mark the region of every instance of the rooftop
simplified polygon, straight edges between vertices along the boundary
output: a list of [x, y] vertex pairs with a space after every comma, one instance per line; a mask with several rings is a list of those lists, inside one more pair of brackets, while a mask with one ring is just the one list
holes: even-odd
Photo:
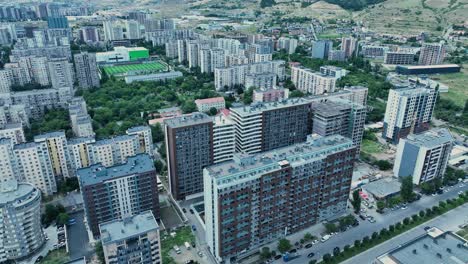
[[363, 186], [363, 189], [375, 196], [377, 198], [384, 198], [386, 197], [400, 192], [401, 187], [401, 183], [395, 178], [391, 177], [387, 177], [385, 178], [371, 182]]
[[35, 190], [34, 186], [28, 183], [19, 183], [15, 180], [10, 180], [0, 183], [0, 204], [5, 204], [14, 202], [18, 199], [23, 199], [23, 197], [31, 193]]
[[321, 137], [299, 144], [251, 155], [237, 153], [232, 160], [213, 165], [205, 168], [211, 177], [219, 181], [218, 185], [231, 183], [241, 179], [246, 179], [245, 175], [256, 177], [260, 172], [263, 173], [279, 169], [282, 165], [298, 162], [302, 162], [307, 159], [320, 158], [327, 156], [331, 151], [341, 151], [352, 148], [352, 141], [340, 135], [332, 135], [334, 136]]
[[415, 66], [409, 65], [399, 65], [396, 67], [401, 67], [409, 69], [427, 69], [434, 68], [432, 69], [445, 68], [460, 68], [460, 66], [456, 64], [440, 64], [438, 65], [413, 65]]
[[170, 118], [164, 120], [164, 122], [168, 127], [175, 128], [189, 126], [202, 124], [207, 123], [212, 123], [212, 118], [204, 113], [196, 112], [193, 113], [184, 115]]
[[138, 132], [145, 131], [149, 129], [152, 129], [148, 126], [134, 126], [136, 127], [132, 127], [128, 129], [127, 128], [127, 133], [133, 133]]
[[302, 98], [295, 98], [291, 99], [285, 99], [281, 101], [277, 102], [260, 102], [252, 103], [251, 105], [247, 106], [231, 107], [231, 112], [234, 112], [240, 115], [248, 115], [262, 112], [272, 110], [284, 108], [310, 104], [310, 101], [307, 100]]
[[0, 130], [16, 129], [20, 129], [22, 128], [22, 124], [20, 123], [8, 123], [1, 126], [0, 125]]
[[44, 139], [56, 137], [66, 137], [64, 131], [53, 131], [55, 132], [50, 132], [42, 134], [35, 136], [34, 137], [34, 141]]
[[94, 143], [95, 141], [94, 137], [74, 137], [76, 138], [72, 138], [67, 141], [68, 145], [72, 145], [86, 143]]
[[454, 140], [449, 130], [445, 129], [446, 128], [442, 128], [440, 129], [432, 129], [423, 133], [417, 134], [413, 134], [409, 135], [406, 139], [402, 139], [404, 140], [404, 142], [412, 144], [417, 146], [430, 148], [432, 147], [436, 147], [442, 144], [444, 144], [448, 142], [453, 142]]
[[112, 179], [130, 175], [135, 174], [149, 172], [155, 170], [153, 162], [149, 155], [144, 153], [129, 157], [128, 157], [128, 158], [126, 163], [108, 167], [103, 166], [101, 163], [95, 164], [88, 167], [77, 170], [77, 175], [79, 179], [82, 186], [94, 185], [94, 184]]
[[330, 117], [338, 115], [343, 113], [343, 111], [350, 110], [351, 108], [349, 104], [341, 103], [330, 101], [325, 101], [323, 102], [318, 102], [313, 104], [312, 106], [312, 110], [316, 113], [320, 114], [321, 116]]
[[104, 245], [126, 239], [132, 237], [147, 233], [151, 231], [159, 229], [159, 227], [151, 211], [147, 211], [140, 214], [131, 216], [120, 220], [115, 220], [101, 224], [100, 223], [101, 240]]
[[377, 258], [382, 264], [411, 264], [415, 263], [434, 264], [438, 264], [442, 263], [447, 264], [455, 264], [468, 263], [468, 252], [467, 241], [461, 237], [451, 232], [444, 232], [437, 228], [433, 227], [427, 231], [427, 233], [395, 249]]
[[224, 97], [212, 97], [214, 98], [199, 99], [195, 100], [195, 102], [197, 105], [200, 104], [207, 104], [214, 103], [225, 102]]

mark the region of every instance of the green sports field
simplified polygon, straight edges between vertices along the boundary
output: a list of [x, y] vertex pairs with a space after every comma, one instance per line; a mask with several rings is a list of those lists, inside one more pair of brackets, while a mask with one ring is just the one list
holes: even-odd
[[104, 71], [109, 75], [121, 75], [125, 73], [134, 71], [149, 72], [159, 72], [166, 71], [168, 67], [164, 64], [160, 62], [149, 62], [151, 63], [130, 64], [126, 65], [106, 66], [103, 67]]

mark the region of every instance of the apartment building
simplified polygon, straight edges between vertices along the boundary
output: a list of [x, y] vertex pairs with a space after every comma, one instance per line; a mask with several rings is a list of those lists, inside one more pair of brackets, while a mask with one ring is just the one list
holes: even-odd
[[367, 110], [365, 106], [345, 100], [336, 98], [332, 98], [322, 102], [313, 102], [311, 108], [313, 116], [312, 132], [321, 136], [341, 135], [351, 139], [356, 147], [356, 153], [359, 154], [360, 147], [362, 140]]
[[429, 129], [429, 125], [432, 117], [438, 92], [438, 90], [427, 87], [414, 85], [410, 87], [395, 89], [390, 89], [384, 119], [383, 137], [388, 141], [397, 144], [400, 138], [404, 138], [411, 133], [419, 133]]
[[92, 162], [90, 155], [89, 145], [95, 143], [95, 139], [92, 137], [79, 137], [68, 140], [68, 145], [67, 147], [69, 155], [68, 155], [71, 168], [72, 172], [74, 172], [78, 169], [90, 166]]
[[446, 54], [446, 48], [444, 44], [440, 43], [424, 43], [421, 48], [419, 59], [419, 64], [422, 65], [433, 65], [442, 64], [444, 61]]
[[21, 177], [18, 174], [18, 169], [15, 157], [13, 150], [13, 144], [11, 139], [7, 138], [0, 138], [0, 184], [7, 181], [11, 180], [15, 180]]
[[253, 155], [236, 155], [232, 161], [210, 166], [204, 169], [204, 185], [206, 190], [204, 194], [205, 210], [206, 241], [209, 249], [218, 262], [231, 258], [250, 254], [264, 245], [326, 220], [334, 219], [346, 212], [355, 157], [355, 148], [350, 140], [338, 135], [321, 138], [311, 141]]
[[52, 132], [39, 135], [34, 137], [34, 143], [45, 143], [47, 147], [50, 161], [51, 161], [53, 174], [57, 180], [61, 181], [65, 178], [71, 177], [69, 173], [68, 162], [68, 156], [67, 141], [65, 133], [66, 132], [60, 131], [56, 132]]
[[195, 103], [199, 112], [206, 112], [210, 111], [211, 108], [215, 108], [216, 110], [220, 110], [226, 108], [225, 103], [224, 97], [212, 97], [214, 98], [199, 99], [195, 100]]
[[52, 88], [73, 87], [74, 83], [74, 71], [73, 64], [69, 62], [67, 58], [55, 58], [48, 60], [48, 69]]
[[314, 41], [312, 47], [312, 52], [311, 57], [314, 58], [323, 59], [327, 59], [328, 57], [328, 55], [333, 46], [333, 41], [329, 40], [317, 40], [319, 41]]
[[138, 151], [138, 153], [146, 153], [151, 156], [155, 155], [154, 154], [153, 138], [152, 135], [151, 127], [147, 126], [138, 126], [127, 129], [126, 134], [130, 136], [137, 136], [139, 141], [139, 145], [140, 147]]
[[452, 148], [454, 143], [454, 139], [448, 129], [433, 129], [419, 134], [411, 134], [405, 139], [401, 139], [398, 145], [393, 171], [396, 176], [401, 177], [412, 177], [414, 184], [419, 185], [422, 183], [431, 181], [438, 178], [441, 179], [444, 175]]
[[97, 64], [96, 59], [96, 54], [94, 53], [83, 52], [74, 55], [74, 59], [76, 71], [76, 75], [78, 82], [78, 86], [83, 89], [87, 89], [95, 87], [100, 87], [100, 81]]
[[170, 192], [174, 199], [178, 200], [182, 200], [191, 195], [199, 193], [203, 191], [203, 186], [202, 173], [203, 167], [213, 164], [213, 120], [205, 114], [196, 112], [189, 115], [185, 115], [164, 120], [165, 128], [165, 136], [168, 172]]
[[229, 118], [223, 114], [213, 117], [213, 164], [214, 164], [230, 160], [232, 159], [235, 152], [235, 126], [233, 121]]
[[389, 51], [385, 53], [384, 58], [384, 64], [395, 65], [410, 65], [415, 63], [415, 54], [411, 52], [397, 51]]
[[41, 219], [41, 194], [39, 190], [32, 185], [24, 182], [19, 183], [14, 179], [9, 181], [0, 183], [0, 210], [2, 217], [2, 221], [0, 221], [0, 236], [2, 243], [0, 243], [0, 262], [4, 263], [13, 262], [26, 258], [40, 249], [45, 244], [45, 239], [42, 228]]
[[84, 202], [85, 214], [87, 219], [87, 223], [94, 237], [100, 237], [99, 225], [106, 222], [125, 218], [126, 216], [139, 214], [150, 210], [156, 218], [159, 218], [159, 202], [155, 168], [152, 160], [148, 154], [139, 154], [133, 157], [129, 157], [126, 163], [109, 167], [106, 167], [101, 164], [97, 164], [84, 168], [79, 169], [77, 173]]
[[333, 77], [337, 78], [341, 78], [347, 75], [348, 71], [340, 67], [330, 65], [320, 66], [320, 73], [324, 75]]
[[134, 134], [135, 135], [123, 135], [117, 136], [112, 138], [99, 140], [92, 144], [88, 145], [90, 156], [91, 164], [101, 163], [103, 165], [107, 167], [126, 162], [127, 158], [136, 154], [140, 153], [140, 139], [138, 135]]
[[0, 138], [6, 138], [11, 139], [12, 143], [13, 144], [17, 144], [26, 142], [26, 140], [22, 124], [20, 123], [6, 123], [8, 124], [0, 125]]
[[107, 263], [123, 264], [132, 263], [139, 263], [158, 264], [162, 263], [161, 254], [161, 249], [159, 225], [157, 224], [156, 220], [151, 211], [147, 211], [136, 215], [128, 216], [122, 219], [117, 219], [106, 223], [100, 224], [100, 235], [106, 264]]
[[390, 50], [388, 46], [370, 45], [363, 45], [362, 48], [361, 53], [364, 57], [371, 58], [383, 58], [386, 52], [387, 52]]
[[345, 58], [349, 58], [353, 56], [354, 56], [355, 52], [358, 47], [358, 40], [353, 37], [343, 37], [341, 43], [341, 51], [343, 51], [345, 56]]
[[277, 46], [278, 50], [285, 50], [288, 54], [292, 54], [296, 52], [295, 51], [298, 45], [298, 40], [293, 38], [280, 37], [277, 42]]
[[262, 103], [258, 103], [247, 106], [231, 108], [231, 112], [230, 116], [235, 123], [236, 131], [236, 151], [249, 154], [265, 151], [306, 141], [306, 139], [310, 126], [309, 110], [310, 102], [303, 98], [285, 100], [280, 102]]
[[333, 61], [345, 61], [346, 59], [346, 55], [345, 51], [341, 50], [330, 50], [328, 54], [328, 60]]
[[245, 87], [248, 88], [254, 87], [261, 90], [267, 90], [276, 89], [277, 77], [277, 75], [272, 73], [261, 73], [257, 74], [247, 74], [245, 77]]
[[45, 196], [51, 195], [57, 192], [57, 188], [56, 179], [54, 175], [54, 169], [49, 154], [49, 150], [46, 142], [31, 142], [14, 145], [13, 149], [16, 163], [18, 167], [19, 182], [28, 182], [40, 190]]
[[300, 66], [298, 67], [291, 67], [291, 80], [297, 89], [305, 93], [309, 93], [313, 95], [318, 95], [326, 93], [331, 93], [335, 91], [336, 87], [336, 82], [339, 78], [327, 75], [317, 72], [315, 72], [309, 69]]
[[11, 87], [14, 83], [14, 79], [12, 70], [10, 69], [2, 69], [4, 70], [0, 70], [0, 93], [8, 93], [11, 91]]

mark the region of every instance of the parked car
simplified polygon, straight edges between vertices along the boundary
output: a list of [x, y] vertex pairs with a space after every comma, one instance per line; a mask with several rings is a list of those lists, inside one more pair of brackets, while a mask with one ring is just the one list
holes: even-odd
[[195, 225], [192, 225], [192, 230], [194, 231], [198, 230], [197, 229]]
[[362, 220], [366, 220], [366, 217], [362, 215], [359, 215], [359, 216]]
[[203, 257], [203, 252], [202, 251], [198, 251], [198, 253], [197, 253], [199, 257]]
[[424, 230], [427, 231], [432, 228], [430, 226], [426, 226], [425, 225]]
[[186, 208], [182, 208], [183, 213], [186, 213], [187, 212]]
[[176, 245], [174, 245], [173, 248], [175, 250], [176, 254], [180, 254], [181, 252], [180, 248]]
[[190, 213], [193, 214], [194, 214], [194, 210], [193, 209], [189, 209]]
[[41, 262], [41, 261], [44, 257], [43, 256], [39, 256], [36, 260], [35, 263], [37, 263]]
[[309, 258], [311, 258], [315, 256], [315, 254], [314, 253], [310, 253], [306, 256]]
[[277, 255], [273, 258], [276, 260], [280, 259], [282, 256], [281, 255]]
[[297, 249], [293, 249], [288, 252], [290, 253], [296, 253], [297, 251]]
[[307, 244], [306, 243], [305, 248], [311, 248], [313, 246], [310, 242], [309, 244]]

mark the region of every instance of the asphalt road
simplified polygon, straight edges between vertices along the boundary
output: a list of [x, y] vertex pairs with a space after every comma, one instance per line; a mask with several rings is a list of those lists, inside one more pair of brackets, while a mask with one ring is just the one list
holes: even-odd
[[[321, 259], [324, 254], [333, 252], [333, 248], [338, 247], [342, 250], [345, 245], [353, 245], [355, 240], [360, 239], [366, 236], [371, 236], [373, 232], [379, 231], [384, 228], [401, 221], [405, 218], [413, 215], [424, 209], [437, 205], [441, 201], [451, 198], [457, 197], [459, 191], [468, 191], [468, 186], [466, 183], [462, 188], [458, 185], [451, 187], [450, 190], [440, 195], [432, 196], [423, 196], [420, 200], [408, 205], [408, 208], [404, 210], [400, 209], [395, 211], [390, 211], [382, 215], [374, 212], [369, 212], [367, 213], [375, 217], [376, 221], [377, 222], [373, 223], [359, 219], [360, 225], [338, 234], [332, 237], [327, 241], [323, 243], [317, 243], [311, 248], [298, 250], [298, 257], [286, 263], [293, 264], [304, 264], [309, 262], [313, 258], [308, 258], [307, 255], [312, 252], [315, 253], [315, 259]], [[351, 263], [371, 263], [369, 259], [363, 262], [348, 262]], [[283, 263], [282, 259], [272, 262], [274, 263]], [[297, 241], [291, 241], [293, 244]]]
[[342, 263], [346, 264], [365, 263], [369, 263], [373, 260], [391, 250], [399, 246], [424, 234], [425, 233], [424, 228], [426, 226], [436, 227], [444, 231], [454, 231], [459, 229], [458, 226], [464, 223], [468, 220], [468, 204], [465, 204], [425, 223], [406, 232], [400, 235], [358, 255]]
[[74, 218], [76, 220], [76, 224], [67, 226], [67, 234], [68, 244], [70, 259], [76, 259], [80, 257], [86, 256], [86, 258], [90, 258], [92, 254], [93, 250], [89, 243], [88, 234], [84, 222], [84, 211], [80, 211], [70, 215], [70, 218]]

